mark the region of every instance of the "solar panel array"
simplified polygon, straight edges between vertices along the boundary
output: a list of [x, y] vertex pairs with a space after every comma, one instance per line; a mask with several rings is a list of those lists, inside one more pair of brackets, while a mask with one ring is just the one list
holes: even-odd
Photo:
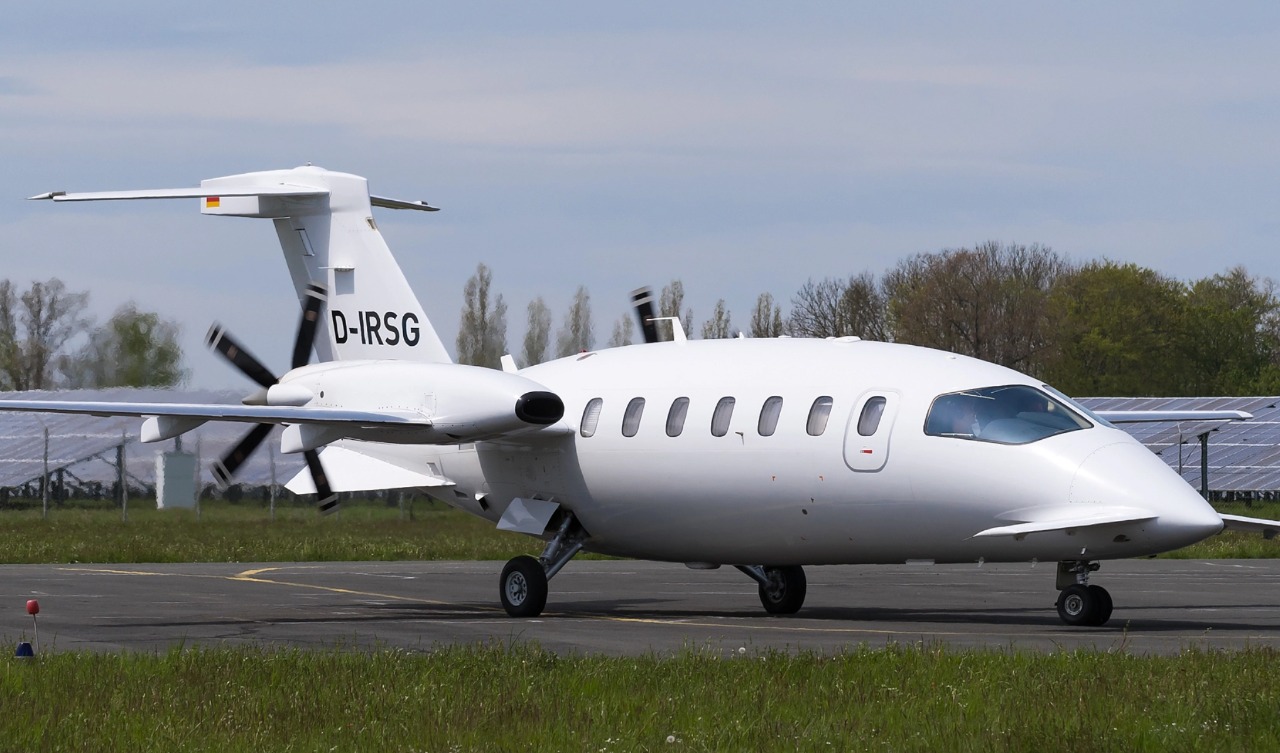
[[[110, 488], [117, 478], [116, 449], [124, 438], [125, 464], [133, 484], [154, 485], [157, 453], [173, 451], [178, 443], [174, 439], [145, 445], [139, 441], [140, 419], [29, 413], [4, 413], [0, 415], [0, 487], [15, 488], [38, 483], [44, 467], [44, 429], [49, 431], [49, 470], [63, 469], [68, 482], [81, 486], [97, 483]], [[188, 392], [154, 389], [114, 389], [43, 392], [0, 393], [2, 399], [51, 399], [87, 401], [238, 403], [243, 395], [237, 392], [196, 391]], [[202, 485], [215, 483], [209, 469], [212, 461], [230, 449], [250, 427], [244, 423], [209, 422], [181, 437], [183, 451], [197, 454]], [[264, 486], [271, 483], [273, 463], [277, 483], [284, 484], [305, 466], [301, 455], [279, 454], [279, 428], [237, 472], [236, 482], [249, 486]]]
[[1124, 429], [1161, 457], [1193, 487], [1201, 488], [1201, 461], [1199, 435], [1209, 432], [1209, 489], [1219, 496], [1272, 497], [1280, 493], [1280, 397], [1189, 397], [1185, 398], [1082, 398], [1078, 401], [1093, 410], [1243, 410], [1255, 416], [1252, 420], [1237, 422], [1166, 422], [1121, 425]]

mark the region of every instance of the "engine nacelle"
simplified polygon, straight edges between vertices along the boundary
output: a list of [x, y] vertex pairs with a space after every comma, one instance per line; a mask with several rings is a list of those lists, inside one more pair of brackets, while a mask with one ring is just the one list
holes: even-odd
[[[418, 425], [401, 429], [370, 429], [344, 433], [351, 438], [408, 444], [457, 444], [539, 430], [559, 422], [565, 413], [562, 400], [542, 385], [519, 375], [468, 365], [395, 361], [340, 361], [306, 366], [287, 373], [273, 390], [288, 394], [309, 392], [314, 396], [308, 406], [416, 414], [431, 421], [429, 426]], [[302, 450], [334, 439], [315, 431], [315, 440], [293, 442]]]

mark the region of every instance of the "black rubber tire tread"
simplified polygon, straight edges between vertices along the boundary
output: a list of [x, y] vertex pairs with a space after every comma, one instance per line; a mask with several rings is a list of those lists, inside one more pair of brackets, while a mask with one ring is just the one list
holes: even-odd
[[1095, 626], [1101, 626], [1106, 624], [1110, 619], [1113, 609], [1113, 603], [1112, 598], [1107, 590], [1101, 586], [1091, 585], [1087, 588], [1094, 595], [1097, 600], [1097, 610], [1092, 623]]
[[1059, 617], [1065, 624], [1073, 626], [1093, 626], [1100, 607], [1099, 597], [1086, 586], [1079, 584], [1074, 584], [1061, 591], [1056, 604]]
[[785, 567], [765, 567], [765, 573], [771, 575], [775, 572], [781, 579], [782, 587], [777, 593], [772, 593], [763, 585], [759, 587], [759, 596], [762, 604], [767, 612], [774, 615], [788, 615], [796, 613], [803, 605], [807, 590], [807, 582], [802, 566], [787, 566]]
[[548, 593], [548, 583], [543, 565], [536, 559], [527, 555], [522, 555], [512, 559], [504, 566], [500, 580], [500, 598], [504, 609], [510, 617], [535, 617], [541, 614], [546, 604]]

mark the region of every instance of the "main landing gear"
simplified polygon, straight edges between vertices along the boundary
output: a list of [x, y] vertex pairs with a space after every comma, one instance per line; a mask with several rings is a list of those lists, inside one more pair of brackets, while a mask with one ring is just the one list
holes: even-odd
[[500, 597], [505, 610], [511, 617], [536, 617], [544, 610], [548, 594], [548, 581], [580, 551], [586, 538], [586, 533], [572, 513], [568, 512], [564, 517], [555, 535], [538, 558], [523, 555], [510, 559], [503, 569], [500, 580]]
[[1111, 616], [1113, 607], [1112, 599], [1108, 591], [1100, 586], [1088, 584], [1089, 574], [1099, 568], [1099, 563], [1084, 561], [1064, 561], [1058, 563], [1057, 578], [1057, 585], [1060, 591], [1056, 606], [1061, 620], [1068, 625], [1077, 626], [1100, 626], [1105, 624]]
[[787, 615], [796, 613], [802, 607], [807, 591], [807, 582], [802, 566], [769, 567], [756, 565], [738, 565], [737, 568], [759, 584], [759, 596], [762, 604], [768, 613], [778, 615]]

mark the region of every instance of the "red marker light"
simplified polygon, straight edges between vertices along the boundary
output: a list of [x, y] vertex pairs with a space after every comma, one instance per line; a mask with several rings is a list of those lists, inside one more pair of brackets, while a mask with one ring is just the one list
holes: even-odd
[[39, 613], [39, 605], [37, 600], [33, 599], [27, 601], [26, 607], [28, 614], [33, 615], [33, 616]]
[[870, 455], [873, 454], [873, 450], [871, 449], [865, 449], [861, 450], [862, 454], [866, 454]]

